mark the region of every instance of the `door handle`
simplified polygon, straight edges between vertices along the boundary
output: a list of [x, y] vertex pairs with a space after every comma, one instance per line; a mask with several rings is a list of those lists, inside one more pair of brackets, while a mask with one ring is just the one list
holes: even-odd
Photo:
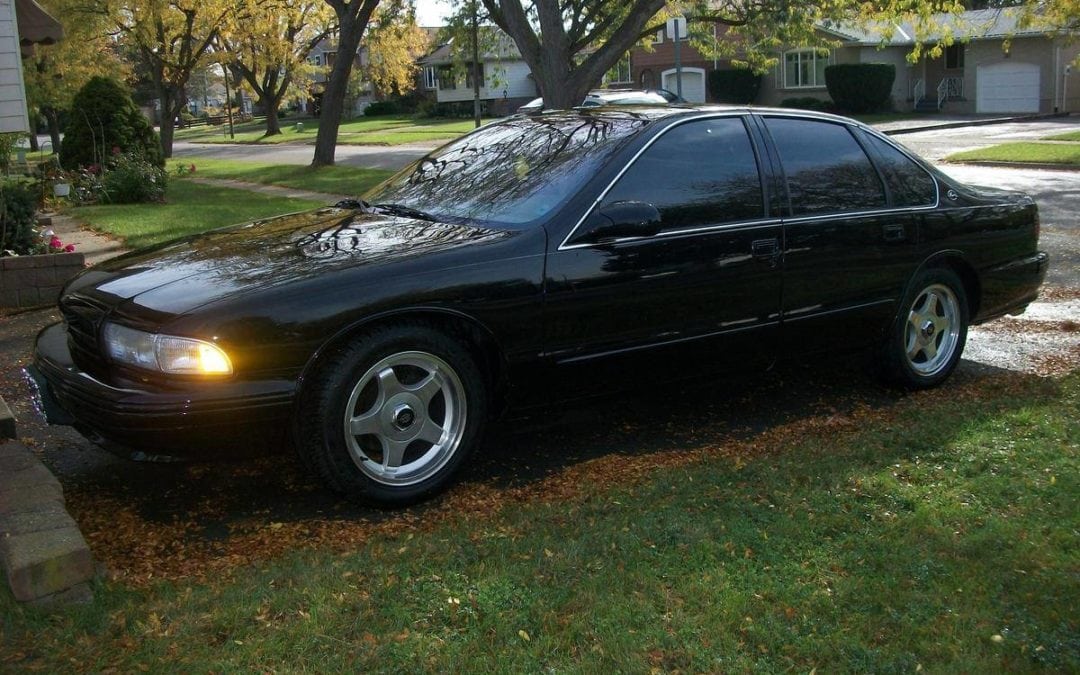
[[891, 224], [883, 226], [883, 237], [886, 242], [893, 242], [904, 241], [907, 237], [906, 228], [901, 224]]
[[769, 239], [756, 240], [751, 243], [751, 247], [752, 255], [754, 259], [762, 262], [766, 262], [775, 267], [780, 254], [779, 240], [775, 238]]

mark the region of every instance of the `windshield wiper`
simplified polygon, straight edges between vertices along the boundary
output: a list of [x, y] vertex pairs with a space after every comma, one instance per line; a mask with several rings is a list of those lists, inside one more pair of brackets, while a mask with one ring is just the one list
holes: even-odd
[[436, 222], [439, 221], [435, 216], [424, 211], [400, 204], [390, 203], [378, 203], [369, 205], [370, 212], [380, 213]]

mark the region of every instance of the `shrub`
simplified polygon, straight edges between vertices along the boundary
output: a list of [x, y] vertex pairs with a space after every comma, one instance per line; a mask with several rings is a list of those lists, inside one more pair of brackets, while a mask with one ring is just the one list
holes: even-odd
[[876, 63], [861, 63], [857, 64], [840, 64], [827, 66], [825, 70], [826, 85], [830, 95], [840, 109], [849, 113], [866, 113], [882, 109], [888, 106], [893, 83], [896, 75], [895, 68], [892, 64]]
[[792, 97], [783, 99], [780, 105], [785, 108], [795, 108], [819, 111], [827, 111], [831, 109], [832, 105], [830, 101], [826, 101], [813, 97]]
[[61, 161], [64, 167], [72, 169], [103, 163], [117, 148], [122, 153], [133, 153], [156, 165], [164, 165], [159, 139], [149, 122], [132, 100], [129, 91], [117, 81], [103, 77], [93, 77], [74, 97], [61, 151]]
[[0, 252], [9, 250], [20, 255], [42, 252], [42, 239], [37, 230], [36, 215], [37, 192], [32, 181], [6, 180], [0, 183]]
[[111, 167], [102, 175], [103, 201], [120, 204], [125, 203], [158, 202], [164, 199], [167, 179], [164, 168], [148, 161], [134, 153], [126, 153], [116, 157]]
[[375, 116], [397, 114], [401, 111], [399, 104], [395, 101], [391, 100], [375, 101], [369, 104], [363, 111], [364, 116]]
[[744, 104], [752, 104], [758, 96], [762, 80], [762, 76], [745, 69], [714, 70], [709, 73], [708, 86], [712, 98], [719, 102], [743, 105]]

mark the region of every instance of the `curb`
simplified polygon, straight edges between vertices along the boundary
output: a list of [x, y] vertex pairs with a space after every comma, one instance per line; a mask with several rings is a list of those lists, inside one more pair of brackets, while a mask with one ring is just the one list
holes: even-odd
[[928, 131], [992, 125], [1015, 122], [1022, 122], [1069, 117], [1073, 113], [1067, 112], [1049, 113], [977, 120], [972, 120], [931, 124], [915, 127], [908, 127], [880, 132], [889, 136]]
[[943, 159], [936, 162], [939, 164], [958, 166], [968, 165], [969, 166], [983, 166], [987, 167], [1040, 170], [1063, 172], [1080, 172], [1080, 166], [1072, 166], [1059, 164], [1043, 163], [1031, 163], [996, 161], [983, 161], [977, 160], [973, 161], [959, 160], [948, 161]]
[[[59, 482], [32, 451], [20, 442], [8, 441], [0, 444], [0, 564], [13, 597], [20, 602], [36, 607], [53, 608], [75, 603], [85, 603], [94, 600], [90, 584], [95, 575], [95, 565], [88, 546], [77, 525], [65, 509], [63, 491]], [[15, 433], [14, 418], [5, 402], [0, 397], [0, 435], [13, 437]]]

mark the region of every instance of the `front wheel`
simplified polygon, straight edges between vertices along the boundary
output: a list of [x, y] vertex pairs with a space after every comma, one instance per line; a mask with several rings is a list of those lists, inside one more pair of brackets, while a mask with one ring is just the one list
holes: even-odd
[[305, 461], [333, 489], [378, 505], [393, 506], [411, 503], [445, 487], [478, 442], [486, 411], [484, 380], [467, 350], [448, 336], [423, 326], [398, 326], [375, 330], [360, 337], [328, 358], [301, 400], [296, 443]]
[[955, 273], [948, 269], [929, 269], [919, 274], [913, 282], [884, 346], [882, 357], [883, 373], [890, 382], [911, 389], [919, 389], [937, 386], [947, 378], [959, 362], [966, 341], [968, 317], [968, 303], [963, 283]]

